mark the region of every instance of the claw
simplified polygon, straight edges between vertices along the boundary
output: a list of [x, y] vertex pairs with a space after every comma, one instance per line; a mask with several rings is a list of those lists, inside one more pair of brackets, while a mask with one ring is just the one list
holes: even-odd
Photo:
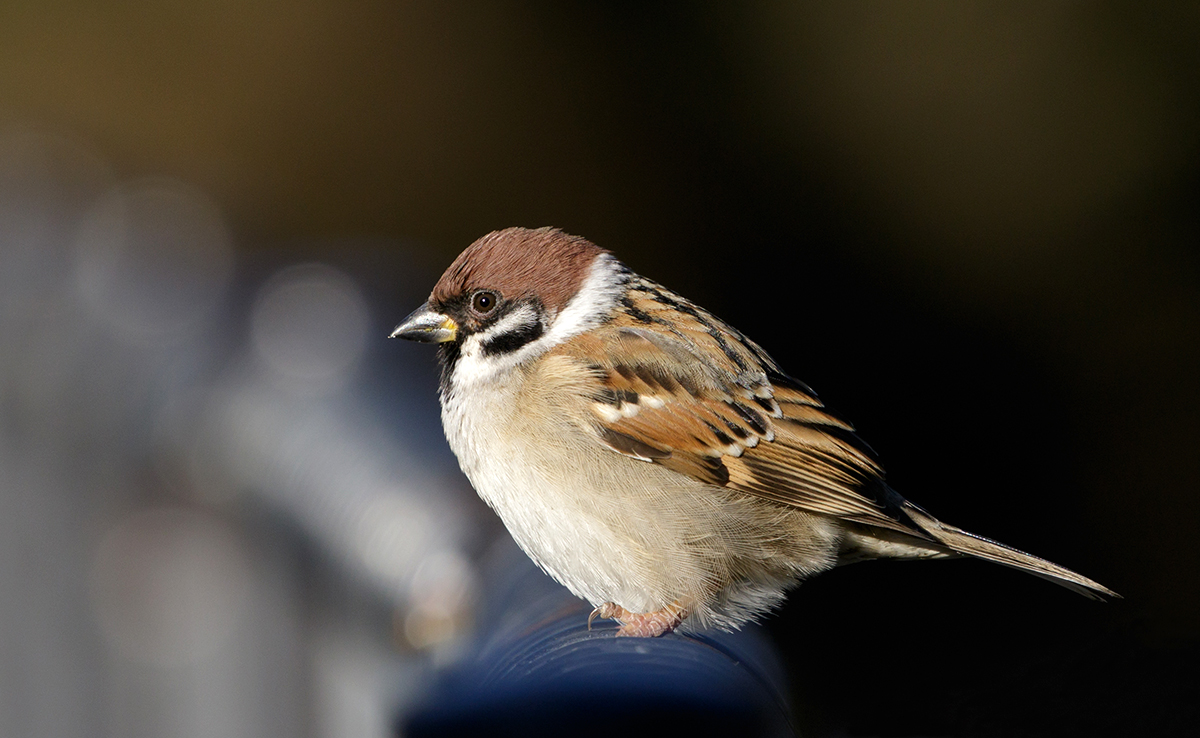
[[598, 617], [606, 619], [621, 618], [629, 613], [619, 606], [612, 602], [608, 602], [601, 605], [596, 606], [590, 614], [587, 621], [588, 631], [591, 630], [593, 621]]
[[598, 617], [606, 619], [616, 619], [620, 624], [616, 636], [655, 637], [671, 632], [681, 624], [688, 614], [688, 608], [676, 602], [660, 610], [647, 613], [633, 613], [614, 603], [609, 602], [595, 607], [588, 617], [588, 630], [590, 631], [594, 620]]

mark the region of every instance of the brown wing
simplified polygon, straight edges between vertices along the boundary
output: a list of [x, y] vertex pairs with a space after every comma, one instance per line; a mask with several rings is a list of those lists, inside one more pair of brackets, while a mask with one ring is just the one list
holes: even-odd
[[723, 486], [814, 512], [912, 533], [914, 529], [896, 519], [898, 501], [883, 482], [883, 471], [851, 426], [829, 414], [806, 386], [785, 376], [759, 347], [710, 314], [652, 283], [643, 282], [625, 300], [617, 318], [596, 331], [575, 338], [555, 350], [574, 357], [590, 374], [588, 386], [598, 439], [615, 452], [661, 465], [713, 485]]

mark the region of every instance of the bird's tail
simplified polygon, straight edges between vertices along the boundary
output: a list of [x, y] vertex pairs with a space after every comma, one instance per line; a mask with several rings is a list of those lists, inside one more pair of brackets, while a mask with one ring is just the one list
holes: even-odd
[[919, 529], [945, 547], [957, 553], [980, 558], [1027, 572], [1058, 584], [1093, 599], [1101, 600], [1107, 597], [1121, 597], [1117, 593], [1094, 581], [1064, 567], [944, 523], [934, 518], [920, 508], [904, 500], [902, 504], [903, 511]]

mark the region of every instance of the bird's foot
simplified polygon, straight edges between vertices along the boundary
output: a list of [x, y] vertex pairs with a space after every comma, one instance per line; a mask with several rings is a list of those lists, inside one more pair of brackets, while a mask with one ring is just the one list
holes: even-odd
[[633, 613], [614, 603], [608, 602], [596, 607], [589, 616], [588, 623], [589, 631], [595, 618], [614, 619], [621, 623], [616, 636], [649, 637], [657, 637], [676, 629], [688, 615], [688, 609], [677, 602], [671, 604], [659, 610], [647, 613]]

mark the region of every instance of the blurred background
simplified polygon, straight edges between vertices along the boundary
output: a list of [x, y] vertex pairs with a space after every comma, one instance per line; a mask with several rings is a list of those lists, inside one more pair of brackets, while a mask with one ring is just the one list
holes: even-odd
[[0, 736], [386, 736], [475, 632], [490, 561], [511, 544], [460, 474], [439, 430], [434, 352], [384, 338], [464, 246], [497, 227], [554, 225], [586, 237], [745, 330], [859, 430], [886, 463], [894, 487], [944, 520], [1078, 569], [1126, 596], [1101, 606], [1033, 578], [979, 562], [875, 563], [839, 570], [802, 585], [767, 625], [788, 670], [797, 725], [805, 735], [1183, 734], [1195, 728], [1200, 647], [1200, 5], [1120, 2], [722, 3], [445, 2], [9, 0], [0, 4]]

